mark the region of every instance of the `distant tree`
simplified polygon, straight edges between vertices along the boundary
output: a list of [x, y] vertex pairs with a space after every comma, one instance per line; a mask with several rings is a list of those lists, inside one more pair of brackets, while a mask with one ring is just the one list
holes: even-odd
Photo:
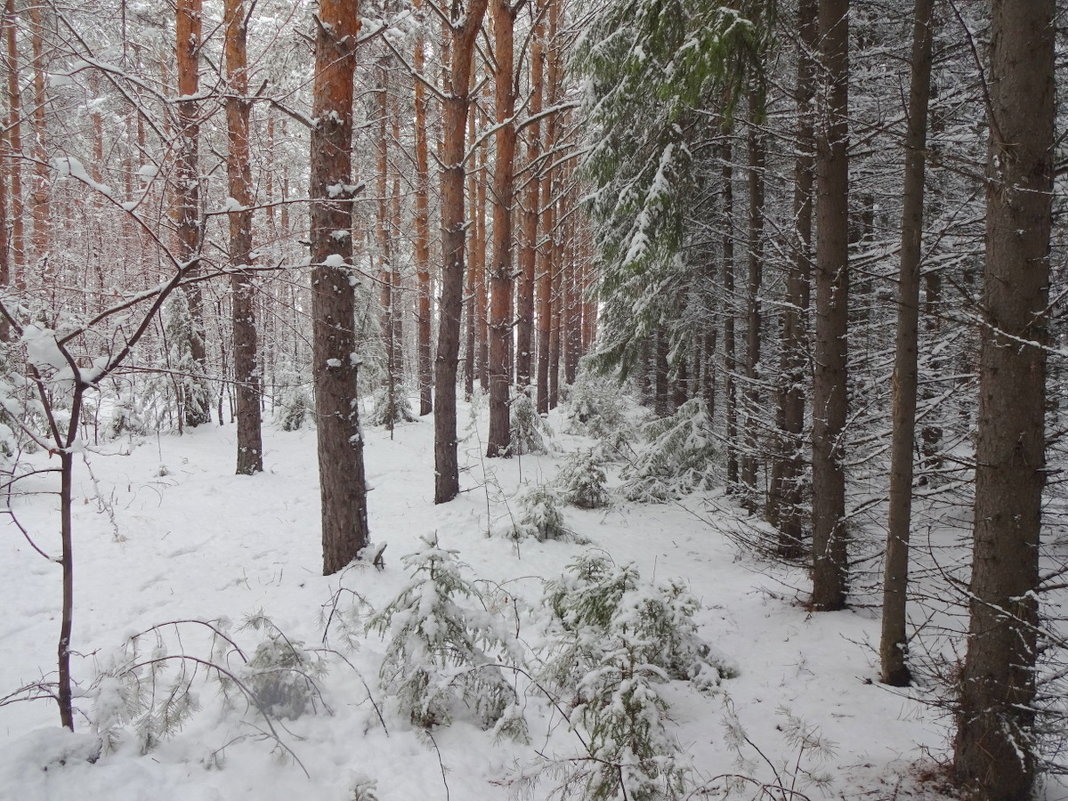
[[888, 524], [880, 653], [882, 682], [896, 686], [908, 685], [910, 678], [907, 662], [906, 605], [907, 594], [918, 373], [918, 327], [926, 143], [932, 50], [933, 0], [915, 0], [914, 23], [905, 161], [904, 199], [901, 236], [901, 258], [898, 282], [896, 345], [893, 383], [892, 432]]
[[456, 386], [464, 281], [465, 215], [464, 195], [466, 122], [470, 104], [470, 83], [476, 41], [489, 0], [452, 0], [447, 26], [451, 62], [446, 72], [443, 127], [442, 236], [443, 267], [435, 377], [435, 503], [445, 503], [455, 498], [459, 491], [459, 470], [457, 449]]
[[229, 91], [225, 99], [229, 140], [227, 166], [230, 196], [238, 207], [229, 213], [233, 341], [237, 428], [237, 473], [249, 475], [263, 471], [260, 403], [261, 370], [259, 360], [254, 291], [250, 269], [253, 259], [252, 234], [253, 196], [249, 144], [249, 83], [247, 57], [247, 26], [249, 9], [245, 0], [226, 0], [224, 9], [225, 37], [225, 68]]

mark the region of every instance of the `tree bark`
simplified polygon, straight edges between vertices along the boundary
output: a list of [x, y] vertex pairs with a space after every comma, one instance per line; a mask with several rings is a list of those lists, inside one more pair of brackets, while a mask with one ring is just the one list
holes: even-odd
[[[416, 75], [414, 83], [415, 141], [415, 240], [414, 251], [418, 290], [417, 301], [417, 326], [420, 415], [426, 415], [432, 412], [433, 365], [431, 354], [431, 327], [432, 323], [430, 261], [429, 180], [427, 121], [428, 100], [423, 82], [425, 65], [424, 40], [421, 27], [417, 31], [414, 47], [413, 65]], [[421, 10], [421, 0], [417, 0], [415, 7]]]
[[17, 17], [14, 0], [5, 0], [4, 22], [6, 29], [8, 93], [7, 159], [10, 188], [11, 231], [10, 235], [11, 265], [15, 287], [20, 290], [25, 289], [25, 256], [24, 205], [22, 188], [21, 99], [19, 84], [17, 33]]
[[733, 178], [731, 132], [728, 127], [724, 132], [724, 141], [721, 147], [722, 210], [725, 229], [722, 242], [724, 308], [723, 312], [724, 346], [723, 356], [725, 380], [726, 452], [726, 483], [728, 492], [736, 491], [739, 479], [739, 466], [737, 437], [738, 421], [736, 378], [737, 361], [736, 354], [736, 328], [734, 304], [735, 277], [733, 215]]
[[534, 29], [530, 60], [530, 94], [529, 113], [534, 120], [528, 125], [526, 142], [527, 168], [526, 187], [522, 206], [519, 251], [520, 280], [517, 294], [516, 383], [526, 392], [533, 376], [534, 341], [535, 281], [540, 210], [540, 189], [541, 127], [538, 118], [543, 106], [543, 80], [545, 63], [544, 42], [544, 25], [539, 17]]
[[992, 0], [991, 61], [987, 85], [990, 138], [987, 171], [986, 253], [980, 357], [980, 383], [969, 635], [963, 673], [953, 768], [967, 798], [977, 801], [1024, 801], [1031, 798], [1036, 772], [1035, 712], [1040, 530], [1045, 467], [1046, 346], [1048, 342], [1051, 216], [1053, 183], [1055, 3], [1051, 0]]
[[753, 87], [749, 94], [749, 124], [747, 134], [748, 164], [748, 266], [746, 286], [746, 317], [745, 412], [744, 452], [740, 465], [741, 503], [752, 515], [757, 509], [758, 430], [762, 425], [758, 369], [761, 345], [761, 309], [760, 292], [762, 281], [763, 254], [766, 144], [761, 128], [765, 112], [762, 87]]
[[488, 0], [470, 0], [466, 7], [457, 0], [451, 6], [449, 29], [451, 65], [447, 75], [444, 101], [442, 203], [442, 249], [443, 253], [442, 288], [435, 376], [435, 503], [445, 503], [455, 498], [459, 491], [459, 474], [457, 449], [456, 382], [463, 297], [465, 229], [464, 198], [465, 125], [470, 102], [469, 92], [475, 41], [487, 8]]
[[514, 31], [515, 12], [509, 0], [493, 0], [492, 15], [496, 63], [495, 82], [495, 110], [496, 114], [495, 153], [492, 200], [493, 211], [490, 322], [489, 374], [490, 382], [487, 457], [507, 456], [510, 448], [510, 395], [511, 379], [510, 358], [512, 350], [513, 246], [512, 210], [515, 184], [514, 167], [517, 134], [514, 119], [515, 108]]
[[[178, 254], [188, 277], [193, 277], [199, 270], [199, 260], [203, 236], [200, 214], [198, 155], [199, 129], [199, 102], [196, 98], [199, 88], [198, 64], [202, 33], [202, 0], [176, 0], [176, 42], [178, 87], [177, 116], [178, 149], [175, 167], [175, 208], [177, 220]], [[193, 379], [199, 386], [205, 380], [206, 352], [203, 322], [203, 297], [199, 283], [189, 283], [183, 290], [187, 299], [192, 330], [189, 346], [193, 364]], [[183, 398], [184, 422], [187, 427], [194, 427], [211, 421], [211, 412], [206, 390], [195, 390], [196, 397]]]
[[845, 607], [848, 581], [847, 536], [844, 519], [845, 511], [844, 439], [847, 410], [848, 247], [848, 0], [820, 0], [819, 17], [821, 47], [819, 52], [820, 70], [826, 84], [819, 94], [821, 119], [816, 138], [817, 213], [818, 217], [815, 273], [816, 309], [815, 370], [813, 392], [813, 609], [836, 610]]
[[797, 74], [797, 154], [795, 158], [793, 212], [796, 229], [782, 315], [781, 384], [779, 388], [777, 418], [778, 423], [777, 452], [771, 472], [768, 519], [778, 530], [777, 552], [785, 558], [797, 559], [802, 553], [802, 479], [804, 468], [804, 445], [802, 441], [807, 380], [807, 328], [812, 260], [812, 205], [814, 132], [812, 106], [814, 101], [815, 75], [814, 54], [818, 45], [818, 0], [801, 0], [798, 11], [799, 46]]
[[229, 89], [225, 100], [229, 141], [227, 166], [230, 194], [239, 208], [229, 213], [233, 342], [236, 396], [237, 436], [237, 474], [249, 475], [263, 471], [260, 405], [261, 382], [253, 285], [249, 268], [252, 263], [252, 207], [254, 203], [250, 162], [249, 133], [250, 103], [248, 99], [246, 0], [224, 0], [226, 77]]
[[907, 596], [918, 373], [918, 326], [925, 169], [925, 155], [932, 54], [932, 20], [933, 0], [916, 0], [915, 5], [904, 175], [900, 270], [898, 284], [895, 362], [892, 386], [892, 430], [887, 543], [885, 560], [880, 651], [881, 681], [894, 686], [907, 686], [911, 678], [907, 664], [906, 600]]
[[335, 573], [351, 562], [368, 543], [368, 533], [362, 435], [359, 420], [354, 312], [355, 308], [352, 229], [352, 199], [356, 190], [351, 180], [354, 52], [360, 25], [358, 0], [320, 0], [316, 27], [313, 108], [314, 127], [311, 132], [310, 161], [313, 364], [322, 509], [323, 575]]

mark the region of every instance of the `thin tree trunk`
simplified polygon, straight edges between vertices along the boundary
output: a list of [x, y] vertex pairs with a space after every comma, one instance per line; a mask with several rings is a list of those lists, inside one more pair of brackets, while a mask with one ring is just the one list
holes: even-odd
[[399, 379], [397, 361], [398, 343], [395, 338], [395, 327], [394, 318], [399, 312], [394, 294], [393, 277], [394, 270], [393, 233], [390, 229], [389, 136], [389, 124], [390, 110], [388, 84], [388, 55], [379, 59], [375, 67], [375, 74], [377, 83], [375, 109], [377, 117], [376, 156], [376, 199], [375, 238], [381, 318], [381, 330], [386, 360], [385, 384], [386, 404], [382, 418], [388, 430], [392, 431], [397, 418], [397, 384]]
[[507, 456], [510, 446], [510, 392], [512, 372], [509, 365], [512, 348], [513, 250], [512, 211], [515, 179], [514, 168], [517, 135], [514, 120], [515, 105], [514, 44], [514, 11], [509, 0], [493, 0], [492, 14], [496, 62], [495, 85], [495, 102], [496, 122], [493, 188], [492, 268], [490, 274], [491, 285], [489, 374], [490, 378], [489, 425], [487, 457]]
[[319, 468], [322, 507], [323, 575], [335, 573], [354, 560], [368, 543], [366, 496], [357, 386], [356, 339], [354, 329], [355, 298], [353, 283], [352, 199], [355, 192], [352, 179], [352, 114], [356, 40], [360, 29], [359, 0], [320, 0], [316, 27], [313, 117], [317, 122], [311, 133], [310, 163], [313, 356]]
[[442, 192], [442, 249], [443, 255], [442, 288], [435, 376], [435, 503], [445, 503], [455, 498], [459, 491], [459, 474], [457, 449], [456, 380], [463, 295], [465, 230], [464, 187], [465, 125], [470, 103], [469, 91], [475, 42], [489, 0], [472, 0], [466, 5], [454, 0], [451, 8], [449, 29], [451, 62], [445, 89], [442, 159], [443, 163]]
[[8, 119], [7, 134], [8, 176], [10, 180], [11, 233], [10, 238], [12, 271], [15, 287], [20, 290], [26, 289], [25, 263], [24, 208], [22, 187], [21, 98], [19, 88], [19, 77], [17, 35], [17, 17], [14, 0], [6, 0], [4, 15], [6, 30], [8, 81]]
[[[540, 119], [528, 125], [526, 145], [528, 172], [521, 217], [519, 252], [520, 281], [517, 296], [516, 366], [516, 383], [527, 392], [533, 374], [534, 344], [535, 276], [536, 268], [540, 203], [539, 161], [541, 156], [541, 132]], [[543, 79], [545, 62], [544, 45], [544, 26], [540, 19], [534, 29], [530, 60], [530, 94], [529, 113], [534, 119], [541, 113], [543, 104]]]
[[738, 488], [739, 466], [737, 441], [738, 419], [736, 381], [736, 329], [734, 304], [735, 278], [733, 216], [733, 181], [732, 150], [729, 128], [724, 133], [721, 174], [722, 186], [722, 208], [725, 230], [722, 242], [724, 307], [723, 316], [724, 340], [725, 405], [726, 425], [726, 483], [728, 492], [733, 492]]
[[[422, 80], [425, 67], [424, 40], [421, 27], [417, 31], [414, 47], [413, 66], [416, 76], [414, 84], [415, 138], [415, 245], [414, 250], [418, 289], [417, 302], [417, 326], [420, 415], [428, 415], [432, 410], [433, 365], [431, 355], [431, 326], [432, 322], [431, 301], [429, 196], [429, 175], [427, 121], [428, 104], [425, 87]], [[417, 9], [421, 8], [421, 0], [415, 3]]]
[[880, 656], [882, 681], [893, 686], [906, 686], [911, 679], [907, 663], [906, 601], [907, 596], [917, 389], [919, 296], [923, 218], [926, 141], [932, 54], [932, 11], [935, 0], [916, 0], [915, 4], [904, 177], [900, 267], [898, 283], [897, 314], [892, 409], [892, 430], [887, 544], [884, 577]]
[[763, 416], [760, 412], [760, 397], [758, 369], [761, 341], [761, 314], [760, 291], [762, 282], [764, 222], [764, 176], [766, 157], [766, 146], [763, 133], [760, 129], [765, 113], [762, 88], [753, 88], [749, 95], [749, 124], [747, 136], [748, 154], [748, 268], [746, 288], [745, 432], [744, 437], [745, 450], [740, 467], [741, 503], [752, 514], [757, 508], [758, 429], [762, 424]]
[[[175, 168], [175, 207], [177, 219], [178, 253], [188, 278], [198, 273], [203, 232], [201, 227], [198, 158], [199, 122], [199, 104], [196, 98], [199, 88], [198, 63], [202, 32], [202, 0], [176, 0], [176, 42], [178, 85], [177, 118], [178, 151]], [[206, 355], [203, 320], [203, 297], [200, 285], [194, 282], [184, 288], [188, 304], [192, 332], [189, 345], [194, 374], [191, 379], [199, 384], [205, 375]], [[206, 392], [198, 389], [193, 397], [184, 397], [184, 423], [188, 428], [210, 422], [211, 412]]]
[[782, 314], [781, 384], [778, 394], [778, 422], [777, 453], [771, 471], [768, 518], [778, 531], [777, 552], [785, 558], [799, 558], [802, 553], [802, 479], [804, 468], [804, 444], [802, 440], [807, 379], [807, 327], [812, 261], [812, 201], [814, 150], [813, 108], [815, 84], [814, 54], [818, 45], [818, 0], [801, 0], [798, 12], [799, 46], [797, 76], [797, 154], [795, 158], [793, 212], [796, 231]]
[[1037, 765], [1035, 717], [1040, 528], [1045, 469], [1046, 348], [1048, 341], [1055, 103], [1054, 68], [1055, 3], [1051, 0], [992, 0], [991, 61], [987, 84], [990, 137], [987, 170], [986, 252], [981, 340], [973, 554], [968, 643], [960, 684], [960, 705], [953, 767], [966, 797], [975, 801], [1024, 801], [1032, 797]]
[[[41, 3], [30, 3], [31, 31], [31, 42], [33, 62], [34, 107], [32, 113], [34, 144], [33, 150], [34, 162], [34, 178], [31, 193], [33, 228], [32, 248], [34, 257], [40, 268], [40, 274], [36, 277], [47, 287], [54, 290], [54, 277], [50, 261], [50, 224], [49, 165], [46, 150], [47, 131], [46, 116], [46, 69], [44, 61], [43, 20]], [[94, 169], [102, 169], [102, 157], [94, 160]]]
[[237, 428], [237, 474], [249, 475], [263, 471], [260, 402], [261, 381], [253, 285], [249, 268], [252, 263], [252, 206], [254, 202], [250, 161], [249, 134], [250, 103], [248, 98], [246, 0], [226, 0], [224, 9], [226, 74], [229, 92], [225, 100], [229, 139], [228, 167], [229, 192], [239, 208], [229, 214], [232, 299], [232, 316]]
[[848, 581], [848, 558], [845, 513], [844, 437], [847, 408], [848, 244], [848, 0], [820, 0], [820, 68], [827, 86], [820, 92], [822, 117], [816, 138], [817, 214], [818, 218], [815, 274], [816, 298], [815, 373], [813, 391], [813, 583], [812, 606], [818, 610], [836, 610], [845, 607]]

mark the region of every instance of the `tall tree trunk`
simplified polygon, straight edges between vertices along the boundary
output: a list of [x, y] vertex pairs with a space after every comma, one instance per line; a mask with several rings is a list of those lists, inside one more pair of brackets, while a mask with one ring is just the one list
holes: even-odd
[[[46, 150], [47, 131], [46, 116], [46, 68], [44, 56], [44, 24], [41, 3], [30, 3], [31, 29], [31, 44], [33, 60], [34, 105], [32, 114], [34, 143], [33, 149], [34, 165], [34, 176], [31, 194], [33, 229], [32, 249], [34, 258], [39, 266], [39, 275], [35, 277], [46, 287], [54, 288], [54, 276], [49, 256], [50, 240], [50, 228], [49, 165]], [[103, 158], [94, 159], [94, 168], [100, 170], [103, 165]]]
[[530, 94], [529, 113], [535, 120], [528, 126], [526, 143], [527, 165], [526, 187], [523, 196], [518, 260], [520, 269], [519, 286], [517, 294], [516, 368], [516, 383], [526, 392], [533, 376], [534, 344], [535, 279], [539, 227], [541, 134], [539, 115], [543, 105], [543, 81], [545, 61], [544, 46], [544, 26], [539, 16], [533, 34], [530, 59]]
[[882, 681], [893, 686], [906, 686], [911, 678], [907, 664], [906, 601], [907, 597], [917, 390], [919, 296], [923, 219], [926, 141], [932, 54], [932, 11], [935, 0], [915, 0], [904, 177], [900, 267], [898, 284], [895, 362], [892, 386], [892, 430], [887, 544], [884, 577], [880, 656]]
[[356, 42], [360, 27], [359, 0], [319, 0], [315, 47], [315, 73], [312, 116], [316, 123], [311, 133], [310, 163], [313, 360], [321, 499], [324, 576], [335, 573], [351, 562], [368, 543], [368, 533], [362, 435], [359, 419], [355, 330], [355, 297], [353, 283], [352, 199], [356, 190], [352, 180], [352, 135], [353, 81]]
[[465, 219], [464, 196], [465, 125], [470, 102], [469, 93], [475, 41], [489, 0], [471, 0], [466, 6], [458, 0], [453, 0], [450, 13], [450, 68], [447, 75], [444, 101], [442, 203], [442, 249], [443, 255], [442, 286], [435, 377], [435, 503], [445, 503], [455, 498], [459, 491], [459, 474], [457, 449], [456, 384], [463, 296]]
[[[202, 0], [176, 0], [176, 42], [178, 87], [177, 116], [178, 151], [175, 168], [175, 207], [177, 219], [178, 254], [188, 278], [199, 272], [199, 260], [203, 236], [200, 214], [198, 155], [199, 129], [199, 102], [195, 99], [199, 89], [198, 64], [202, 33]], [[203, 296], [199, 283], [189, 283], [185, 288], [192, 330], [189, 344], [193, 374], [190, 378], [197, 386], [191, 396], [183, 398], [184, 422], [187, 427], [194, 427], [211, 421], [211, 412], [207, 391], [203, 384], [206, 371], [206, 352], [203, 321]]]
[[726, 437], [726, 483], [728, 492], [733, 492], [737, 489], [739, 478], [739, 465], [737, 441], [738, 420], [736, 378], [737, 361], [736, 354], [735, 279], [733, 213], [733, 178], [731, 134], [729, 128], [724, 130], [724, 141], [721, 148], [722, 211], [725, 231], [722, 242], [724, 308], [723, 312], [725, 393]]
[[24, 207], [22, 187], [21, 98], [19, 87], [19, 77], [17, 35], [17, 17], [14, 0], [6, 0], [4, 15], [6, 34], [8, 81], [8, 95], [7, 158], [10, 187], [11, 232], [10, 236], [11, 264], [15, 287], [21, 290], [26, 287], [25, 264]]
[[224, 10], [226, 75], [229, 90], [225, 100], [229, 140], [227, 167], [230, 195], [240, 208], [229, 213], [232, 302], [232, 317], [237, 426], [237, 474], [250, 475], [263, 470], [260, 405], [261, 381], [253, 287], [249, 268], [252, 263], [252, 211], [253, 199], [249, 143], [249, 125], [250, 109], [247, 64], [247, 9], [245, 0], [226, 0]]
[[549, 412], [549, 382], [552, 327], [554, 308], [553, 265], [552, 256], [552, 239], [555, 228], [555, 204], [552, 197], [554, 189], [553, 170], [545, 167], [540, 178], [540, 193], [544, 207], [541, 217], [543, 235], [537, 256], [537, 274], [536, 284], [538, 312], [537, 319], [537, 355], [536, 404], [539, 415]]
[[[419, 415], [428, 415], [432, 410], [433, 365], [431, 355], [431, 326], [432, 322], [431, 299], [430, 250], [429, 189], [429, 175], [427, 121], [428, 104], [425, 86], [423, 82], [425, 65], [424, 40], [420, 27], [415, 38], [413, 61], [415, 76], [414, 86], [415, 136], [415, 240], [414, 251], [418, 290], [417, 299], [417, 328], [418, 374], [420, 404]], [[416, 9], [421, 8], [421, 0], [417, 0]]]
[[375, 113], [377, 117], [376, 158], [376, 197], [375, 238], [381, 318], [381, 330], [386, 360], [385, 382], [386, 402], [382, 420], [392, 433], [398, 415], [397, 393], [398, 375], [398, 343], [395, 337], [395, 316], [399, 315], [398, 300], [394, 295], [393, 276], [395, 269], [393, 243], [394, 232], [391, 228], [389, 165], [389, 56], [378, 59], [375, 67], [376, 91]]
[[[486, 254], [487, 246], [486, 221], [488, 157], [487, 146], [479, 147], [477, 156], [478, 166], [474, 176], [474, 192], [471, 199], [473, 205], [471, 231], [471, 251], [470, 258], [473, 275], [472, 279], [475, 329], [477, 346], [476, 361], [476, 375], [483, 393], [489, 392], [489, 332], [488, 328], [489, 306], [486, 275]], [[469, 139], [473, 142], [476, 136], [475, 111], [470, 115]]]
[[749, 94], [749, 123], [747, 135], [748, 159], [748, 267], [746, 287], [745, 433], [744, 438], [745, 450], [740, 467], [741, 503], [752, 514], [757, 508], [758, 428], [763, 425], [763, 416], [760, 412], [760, 395], [758, 369], [761, 341], [761, 309], [760, 294], [763, 262], [764, 212], [766, 145], [763, 132], [759, 127], [764, 122], [765, 106], [762, 88], [752, 88]]
[[487, 457], [507, 456], [510, 446], [510, 395], [511, 379], [510, 358], [512, 350], [513, 248], [512, 212], [515, 179], [514, 168], [517, 135], [514, 119], [515, 108], [514, 31], [515, 12], [509, 0], [493, 0], [492, 15], [496, 62], [495, 81], [495, 103], [496, 121], [493, 193], [491, 296], [489, 332], [490, 338], [489, 369], [490, 383]]
[[777, 552], [785, 558], [799, 558], [802, 552], [802, 480], [804, 463], [802, 435], [804, 424], [807, 369], [806, 336], [812, 261], [812, 205], [814, 132], [813, 109], [815, 82], [814, 54], [818, 44], [818, 0], [801, 0], [798, 11], [799, 42], [796, 100], [798, 108], [797, 127], [797, 155], [795, 159], [793, 213], [796, 229], [782, 315], [781, 383], [778, 394], [776, 457], [772, 465], [768, 517], [778, 531]]
[[987, 170], [986, 252], [981, 340], [973, 554], [968, 645], [960, 683], [961, 695], [953, 768], [967, 798], [977, 801], [1023, 801], [1032, 797], [1037, 761], [1034, 705], [1036, 684], [1040, 526], [1045, 467], [1046, 346], [1048, 342], [1051, 214], [1052, 206], [1055, 91], [1054, 86], [1054, 41], [1056, 9], [1053, 0], [992, 0], [991, 61], [987, 84], [990, 139]]
[[848, 580], [848, 560], [845, 512], [844, 438], [847, 407], [848, 252], [849, 207], [848, 202], [848, 0], [820, 0], [819, 17], [821, 47], [819, 53], [820, 71], [826, 84], [819, 94], [821, 118], [816, 139], [817, 212], [818, 216], [815, 275], [816, 299], [815, 373], [813, 391], [813, 607], [818, 610], [838, 610], [845, 606]]

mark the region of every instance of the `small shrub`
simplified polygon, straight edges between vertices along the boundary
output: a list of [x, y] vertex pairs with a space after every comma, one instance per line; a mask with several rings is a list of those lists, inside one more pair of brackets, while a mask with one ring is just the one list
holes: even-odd
[[581, 434], [597, 439], [610, 451], [625, 448], [633, 433], [627, 417], [627, 407], [624, 390], [618, 382], [589, 372], [581, 372], [571, 389], [570, 400], [567, 410], [567, 430], [571, 433]]
[[[325, 666], [317, 654], [304, 650], [302, 642], [290, 640], [272, 627], [241, 672], [241, 678], [261, 710], [270, 716], [283, 719], [296, 719], [310, 711], [317, 711], [318, 693], [317, 681], [325, 672]], [[264, 623], [256, 623], [256, 628], [262, 627]]]
[[532, 537], [540, 541], [569, 539], [573, 535], [565, 525], [563, 515], [560, 506], [561, 498], [550, 486], [538, 485], [527, 490], [519, 499], [520, 514], [513, 531], [515, 538]]
[[533, 398], [524, 391], [515, 391], [511, 406], [510, 453], [517, 455], [549, 452], [548, 438], [552, 437], [552, 432], [547, 423], [537, 412]]
[[677, 582], [652, 586], [642, 582], [634, 565], [618, 567], [602, 556], [587, 554], [576, 561], [561, 578], [546, 585], [545, 600], [553, 614], [557, 633], [550, 639], [543, 675], [546, 684], [571, 700], [570, 724], [584, 728], [587, 756], [568, 761], [569, 785], [580, 787], [581, 798], [602, 801], [623, 797], [645, 801], [682, 797], [689, 768], [678, 744], [668, 733], [668, 705], [658, 689], [668, 679], [691, 680], [706, 690], [731, 673], [710, 655], [710, 649], [697, 635], [693, 617], [699, 606]]
[[427, 729], [450, 723], [458, 712], [466, 709], [483, 729], [496, 725], [498, 731], [517, 735], [516, 693], [497, 664], [497, 657], [511, 653], [511, 643], [504, 623], [486, 610], [460, 607], [460, 600], [482, 601], [478, 591], [463, 577], [456, 551], [441, 548], [435, 535], [423, 539], [424, 549], [401, 558], [412, 576], [408, 585], [387, 607], [370, 618], [368, 626], [388, 639], [386, 654], [379, 674], [384, 694], [394, 697], [399, 709], [416, 726]]
[[609, 497], [606, 487], [607, 478], [604, 470], [598, 462], [592, 449], [575, 452], [563, 466], [557, 478], [565, 502], [583, 509], [601, 508], [608, 505]]
[[416, 416], [412, 409], [407, 395], [398, 387], [381, 386], [374, 392], [372, 410], [368, 418], [368, 424], [374, 426], [383, 426], [390, 429], [399, 423], [416, 421]]
[[305, 384], [295, 377], [285, 384], [280, 404], [276, 407], [275, 416], [281, 429], [285, 431], [297, 431], [303, 427], [307, 418], [313, 414], [313, 405], [311, 397]]
[[643, 434], [648, 442], [635, 459], [624, 468], [622, 491], [627, 500], [650, 503], [663, 502], [676, 499], [706, 486], [717, 452], [714, 442], [710, 420], [703, 400], [696, 398], [685, 402], [672, 416], [652, 421], [645, 426]]

